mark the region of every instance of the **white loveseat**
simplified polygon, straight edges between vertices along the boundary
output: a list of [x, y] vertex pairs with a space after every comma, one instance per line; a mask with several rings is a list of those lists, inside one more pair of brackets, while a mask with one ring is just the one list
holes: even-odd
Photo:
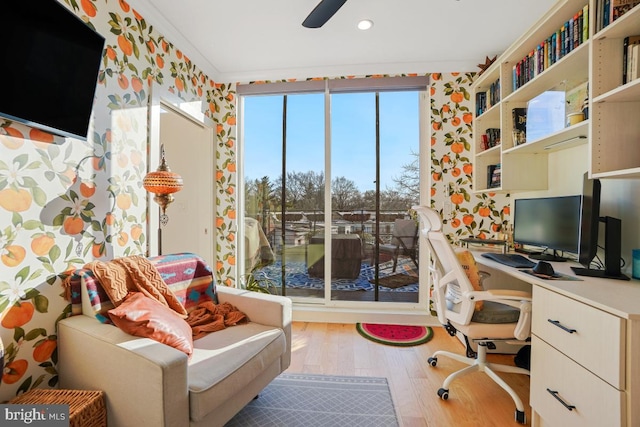
[[[219, 303], [229, 302], [247, 315], [249, 322], [212, 333], [194, 341], [194, 352], [190, 359], [182, 351], [147, 338], [140, 338], [129, 335], [111, 324], [103, 323], [108, 304], [96, 285], [97, 281], [88, 270], [77, 270], [71, 282], [73, 315], [59, 322], [58, 331], [59, 376], [61, 389], [102, 389], [106, 396], [108, 425], [125, 427], [194, 426], [222, 426], [249, 402], [272, 380], [289, 366], [291, 353], [291, 301], [287, 298], [218, 286], [212, 281], [209, 268], [202, 259], [192, 254], [175, 254], [151, 258], [166, 283], [182, 299], [196, 301], [216, 295]], [[170, 269], [181, 262], [184, 267]]]

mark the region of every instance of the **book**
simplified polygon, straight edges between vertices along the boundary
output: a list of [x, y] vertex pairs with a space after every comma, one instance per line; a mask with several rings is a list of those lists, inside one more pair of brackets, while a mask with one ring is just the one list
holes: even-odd
[[603, 0], [602, 28], [604, 28], [609, 25], [610, 21], [611, 4], [611, 0]]
[[583, 42], [588, 40], [589, 34], [589, 4], [587, 4], [583, 7], [582, 16], [583, 17], [582, 24], [582, 40]]
[[603, 18], [604, 0], [597, 0], [596, 7], [596, 29], [595, 27], [596, 32], [600, 31], [603, 27]]
[[513, 132], [512, 130], [513, 145], [515, 146], [520, 145], [526, 142], [527, 108], [513, 108], [512, 110]]
[[497, 167], [497, 165], [493, 164], [495, 165], [488, 165], [487, 168], [487, 188], [493, 188], [495, 187], [494, 180], [494, 172]]
[[622, 76], [622, 84], [625, 84], [630, 81], [629, 77], [630, 67], [630, 61], [628, 61], [629, 52], [633, 45], [640, 43], [640, 35], [631, 35], [633, 36], [628, 36], [623, 39], [623, 53]]
[[631, 50], [629, 60], [630, 64], [630, 76], [629, 81], [632, 81], [640, 77], [640, 44], [633, 44]]
[[611, 9], [610, 12], [610, 22], [612, 22], [619, 18], [638, 4], [640, 0], [610, 0]]

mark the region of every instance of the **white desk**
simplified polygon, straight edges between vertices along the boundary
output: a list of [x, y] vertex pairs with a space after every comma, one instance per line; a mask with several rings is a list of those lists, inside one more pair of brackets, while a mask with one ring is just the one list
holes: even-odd
[[[479, 256], [483, 251], [472, 250], [476, 261], [485, 269], [506, 274], [518, 280], [532, 285], [533, 297], [530, 403], [532, 410], [532, 426], [597, 426], [611, 426], [640, 427], [640, 280], [625, 281], [586, 277], [580, 277], [582, 281], [545, 280]], [[556, 272], [573, 275], [570, 262], [552, 262]]]

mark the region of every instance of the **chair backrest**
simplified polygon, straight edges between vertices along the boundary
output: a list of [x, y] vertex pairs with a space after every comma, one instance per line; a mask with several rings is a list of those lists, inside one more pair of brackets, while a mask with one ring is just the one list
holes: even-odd
[[416, 221], [412, 219], [397, 219], [394, 221], [393, 236], [392, 243], [399, 246], [410, 250], [415, 248], [417, 240], [418, 226]]
[[422, 220], [423, 226], [420, 233], [427, 238], [431, 259], [429, 268], [434, 289], [433, 294], [433, 299], [439, 322], [446, 325], [449, 320], [462, 325], [469, 325], [475, 309], [475, 302], [464, 295], [468, 292], [472, 292], [474, 289], [453, 248], [442, 230], [442, 221], [438, 212], [425, 206], [418, 206], [414, 208]]

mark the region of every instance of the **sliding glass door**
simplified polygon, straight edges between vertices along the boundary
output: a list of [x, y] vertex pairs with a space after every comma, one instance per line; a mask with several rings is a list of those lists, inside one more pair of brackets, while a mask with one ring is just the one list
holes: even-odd
[[360, 90], [279, 95], [246, 96], [243, 100], [242, 123], [244, 194], [244, 281], [246, 285], [262, 287], [272, 292], [294, 297], [340, 301], [418, 302], [419, 277], [418, 270], [417, 225], [411, 206], [420, 203], [419, 176], [419, 91], [364, 91]]

